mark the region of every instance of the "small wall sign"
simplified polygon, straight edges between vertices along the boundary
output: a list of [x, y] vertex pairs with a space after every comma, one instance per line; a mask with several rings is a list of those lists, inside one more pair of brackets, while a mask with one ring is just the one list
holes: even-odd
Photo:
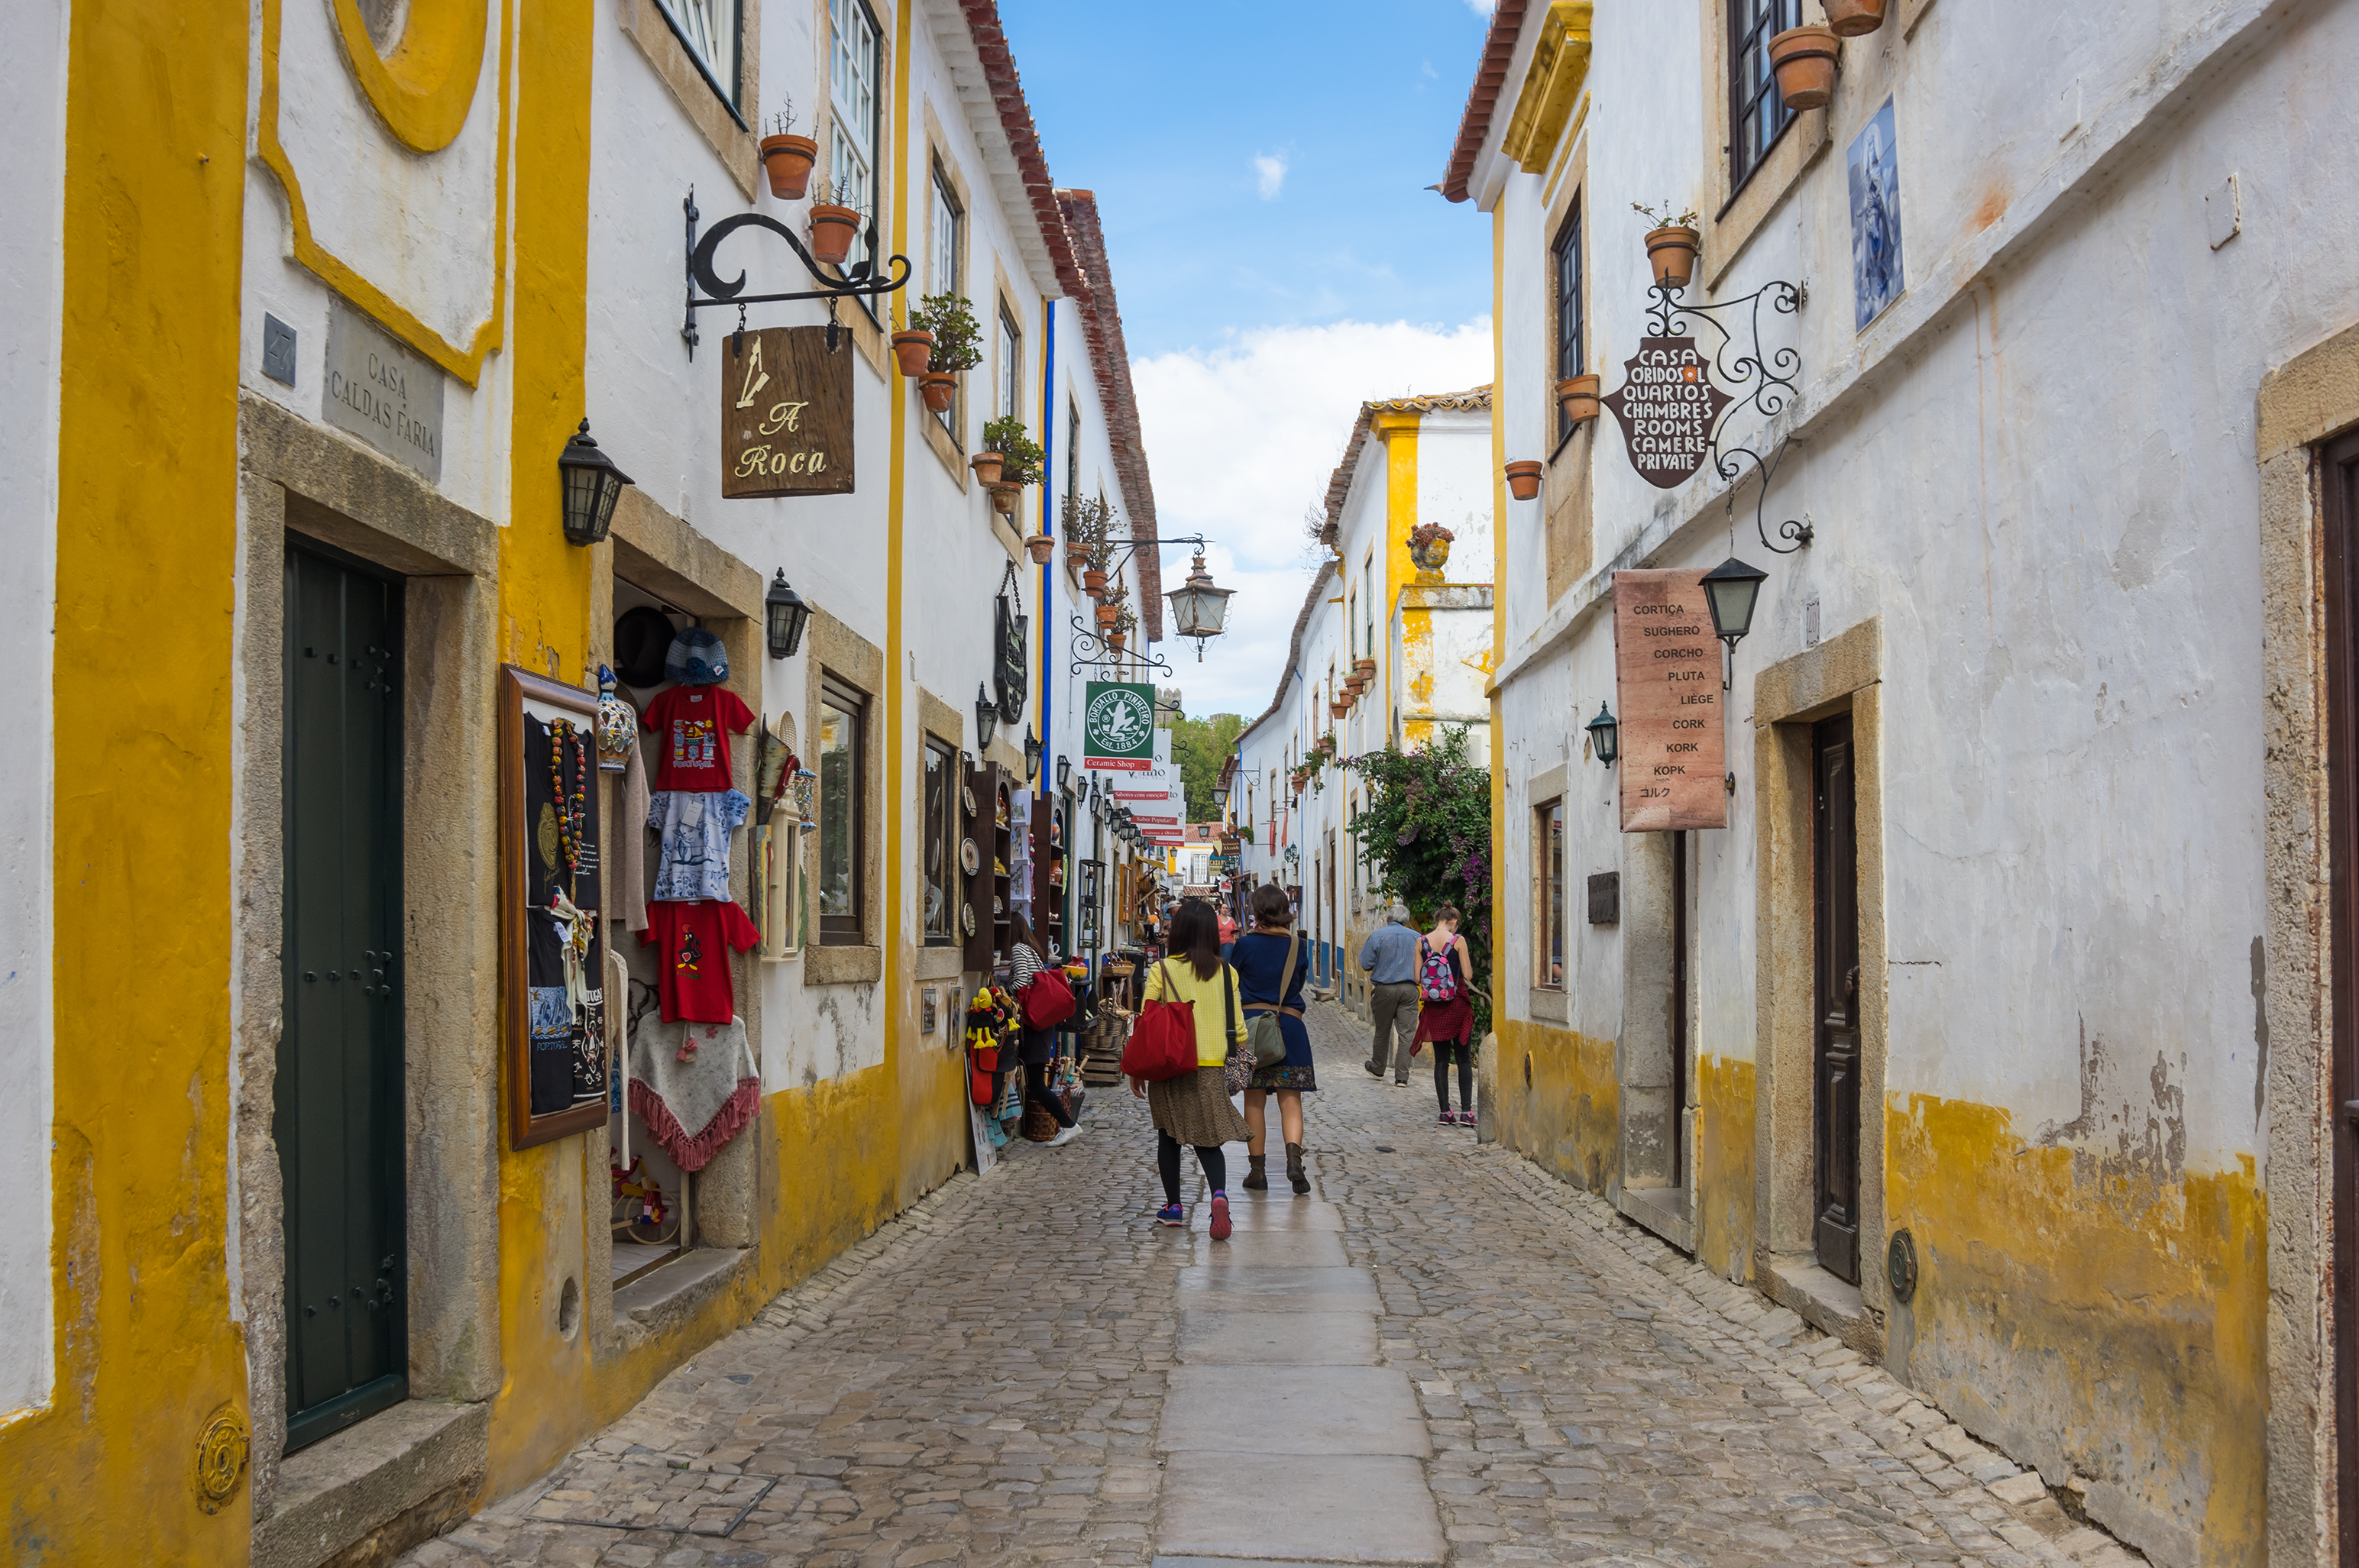
[[1617, 707], [1620, 712], [1618, 773], [1622, 831], [1629, 832], [1726, 827], [1727, 815], [1724, 721], [1719, 650], [1699, 569], [1616, 571], [1613, 586]]
[[331, 297], [324, 365], [322, 418], [423, 475], [430, 482], [439, 482], [442, 460], [445, 380], [442, 371], [400, 344], [369, 319]]
[[821, 326], [752, 330], [725, 338], [720, 359], [723, 497], [733, 499], [849, 492], [854, 491], [852, 353], [829, 351]]
[[1630, 462], [1640, 476], [1660, 488], [1675, 488], [1693, 475], [1710, 454], [1712, 434], [1723, 409], [1734, 400], [1712, 382], [1710, 359], [1690, 337], [1643, 337], [1636, 353], [1625, 362], [1625, 384], [1599, 401], [1614, 412], [1623, 429]]

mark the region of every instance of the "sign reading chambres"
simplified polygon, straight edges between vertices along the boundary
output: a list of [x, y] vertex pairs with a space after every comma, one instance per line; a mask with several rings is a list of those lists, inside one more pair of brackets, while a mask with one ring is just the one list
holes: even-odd
[[726, 499], [853, 492], [854, 488], [851, 351], [828, 351], [824, 327], [766, 328], [721, 339], [722, 494]]
[[1660, 488], [1674, 489], [1693, 475], [1709, 455], [1712, 433], [1723, 409], [1734, 400], [1712, 382], [1708, 357], [1700, 351], [1693, 337], [1640, 339], [1638, 352], [1626, 362], [1624, 385], [1599, 401], [1613, 410], [1623, 428], [1629, 461], [1641, 477]]
[[1718, 647], [1699, 569], [1618, 571], [1613, 579], [1621, 827], [1625, 832], [1726, 827], [1727, 816], [1724, 716]]

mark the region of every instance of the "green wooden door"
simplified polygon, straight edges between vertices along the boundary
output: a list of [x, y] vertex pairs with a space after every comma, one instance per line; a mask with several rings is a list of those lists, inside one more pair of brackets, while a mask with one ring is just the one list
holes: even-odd
[[275, 1131], [283, 1172], [289, 1452], [328, 1435], [407, 1397], [403, 1011], [401, 967], [400, 660], [402, 585], [330, 551], [292, 546], [286, 565], [284, 791], [284, 1027], [277, 1067]]

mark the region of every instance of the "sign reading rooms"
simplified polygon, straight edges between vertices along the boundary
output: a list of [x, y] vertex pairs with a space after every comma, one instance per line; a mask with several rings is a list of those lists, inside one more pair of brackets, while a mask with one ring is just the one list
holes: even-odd
[[1613, 584], [1616, 701], [1620, 713], [1618, 772], [1622, 831], [1628, 832], [1726, 827], [1725, 745], [1719, 654], [1700, 569], [1616, 571]]
[[1638, 352], [1626, 362], [1624, 385], [1599, 401], [1613, 410], [1624, 431], [1629, 460], [1639, 475], [1659, 488], [1673, 489], [1694, 474], [1709, 455], [1712, 435], [1722, 411], [1734, 400], [1712, 382], [1708, 358], [1700, 351], [1693, 337], [1640, 339]]

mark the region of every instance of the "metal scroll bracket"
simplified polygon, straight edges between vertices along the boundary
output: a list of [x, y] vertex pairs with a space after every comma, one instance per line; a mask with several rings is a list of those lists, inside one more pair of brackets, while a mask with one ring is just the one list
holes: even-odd
[[[866, 228], [864, 259], [832, 276], [790, 228], [764, 213], [753, 211], [735, 214], [720, 221], [700, 239], [698, 230], [700, 215], [691, 189], [682, 202], [685, 217], [685, 303], [681, 333], [691, 359], [700, 338], [695, 313], [702, 308], [737, 306], [739, 313], [738, 336], [745, 330], [745, 308], [750, 304], [823, 299], [830, 305], [829, 346], [833, 351], [841, 338], [836, 306], [843, 297], [881, 297], [902, 288], [914, 272], [907, 257], [897, 254], [887, 259], [886, 275], [877, 272], [878, 230], [873, 218]], [[746, 294], [746, 275], [741, 271], [734, 280], [723, 280], [714, 270], [714, 256], [723, 240], [749, 226], [767, 231], [782, 238], [821, 287], [764, 294]]]
[[[1768, 452], [1727, 439], [1727, 419], [1739, 408], [1750, 407], [1770, 423], [1797, 397], [1802, 360], [1795, 348], [1765, 351], [1761, 330], [1765, 309], [1772, 315], [1795, 315], [1808, 300], [1808, 285], [1775, 281], [1747, 295], [1708, 305], [1679, 303], [1676, 290], [1659, 284], [1651, 287], [1650, 329], [1659, 337], [1689, 336], [1695, 322], [1712, 327], [1722, 338], [1713, 354], [1712, 373], [1734, 395], [1713, 424], [1709, 449], [1714, 471], [1730, 488], [1730, 522], [1734, 528], [1734, 487], [1749, 467], [1761, 480], [1755, 508], [1757, 533], [1764, 546], [1777, 554], [1792, 553], [1811, 543], [1815, 530], [1807, 518], [1781, 520], [1774, 540], [1767, 524], [1767, 496], [1792, 438], [1781, 437]], [[1748, 349], [1722, 315], [1737, 319], [1750, 338]]]

